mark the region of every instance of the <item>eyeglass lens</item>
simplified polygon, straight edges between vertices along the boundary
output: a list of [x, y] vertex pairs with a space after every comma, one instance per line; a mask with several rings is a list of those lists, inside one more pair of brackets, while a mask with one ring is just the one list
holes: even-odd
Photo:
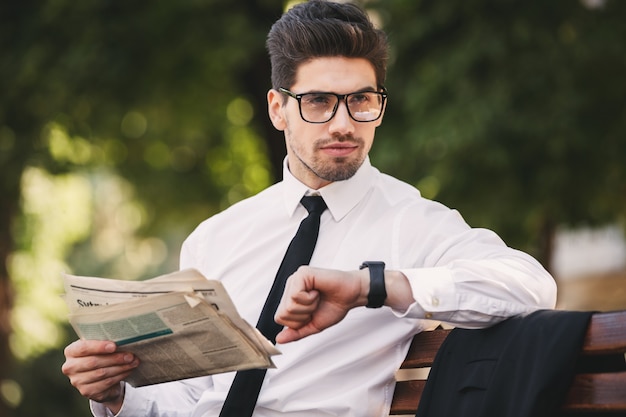
[[[329, 121], [334, 115], [338, 107], [340, 96], [328, 93], [307, 93], [301, 95], [300, 104], [301, 114], [304, 120], [316, 123], [321, 123]], [[379, 118], [382, 110], [383, 100], [382, 94], [377, 92], [360, 92], [346, 95], [345, 100], [350, 115], [354, 120], [364, 122], [373, 121]]]

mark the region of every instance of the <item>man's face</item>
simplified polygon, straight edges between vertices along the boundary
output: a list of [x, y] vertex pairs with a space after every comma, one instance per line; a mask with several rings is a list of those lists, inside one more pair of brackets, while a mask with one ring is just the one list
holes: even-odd
[[[347, 110], [345, 101], [340, 101], [336, 114], [328, 122], [315, 124], [304, 121], [300, 115], [298, 101], [290, 96], [283, 107], [284, 94], [275, 90], [269, 90], [268, 95], [269, 114], [274, 126], [285, 133], [288, 161], [290, 172], [302, 182], [313, 189], [317, 189], [335, 181], [345, 180], [353, 176], [365, 159], [372, 145], [376, 128], [381, 124], [382, 117], [372, 122], [358, 122], [351, 118]], [[373, 67], [367, 60], [358, 58], [332, 57], [314, 58], [297, 69], [295, 85], [291, 86], [282, 86], [297, 94], [316, 92], [326, 92], [345, 94], [367, 90], [377, 91], [376, 77]]]

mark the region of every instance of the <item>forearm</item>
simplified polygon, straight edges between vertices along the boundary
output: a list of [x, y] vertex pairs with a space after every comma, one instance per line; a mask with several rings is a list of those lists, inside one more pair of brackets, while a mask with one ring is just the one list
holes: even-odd
[[458, 260], [442, 267], [411, 269], [402, 270], [410, 284], [412, 295], [416, 302], [409, 311], [397, 309], [400, 313], [406, 311], [406, 315], [449, 322], [462, 327], [481, 327], [515, 315], [524, 314], [541, 308], [554, 308], [556, 300], [556, 286], [552, 277], [537, 263], [529, 257], [528, 259], [510, 258], [474, 260]]

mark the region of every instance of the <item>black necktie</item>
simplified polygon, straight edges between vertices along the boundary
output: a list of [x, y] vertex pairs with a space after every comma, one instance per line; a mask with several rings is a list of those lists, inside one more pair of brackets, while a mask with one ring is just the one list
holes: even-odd
[[[306, 208], [309, 214], [301, 223], [285, 254], [256, 326], [266, 338], [275, 343], [275, 338], [282, 328], [274, 320], [274, 315], [283, 293], [287, 278], [291, 275], [302, 265], [307, 265], [310, 261], [317, 240], [321, 215], [327, 207], [323, 199], [318, 196], [304, 196], [300, 203]], [[220, 417], [247, 417], [252, 415], [267, 369], [252, 369], [237, 372], [221, 411]]]

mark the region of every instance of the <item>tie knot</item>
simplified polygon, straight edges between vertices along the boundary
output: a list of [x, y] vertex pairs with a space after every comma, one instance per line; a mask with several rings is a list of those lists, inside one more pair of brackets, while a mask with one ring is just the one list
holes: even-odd
[[301, 200], [301, 204], [306, 208], [309, 214], [314, 213], [320, 214], [328, 207], [321, 196], [304, 196]]

